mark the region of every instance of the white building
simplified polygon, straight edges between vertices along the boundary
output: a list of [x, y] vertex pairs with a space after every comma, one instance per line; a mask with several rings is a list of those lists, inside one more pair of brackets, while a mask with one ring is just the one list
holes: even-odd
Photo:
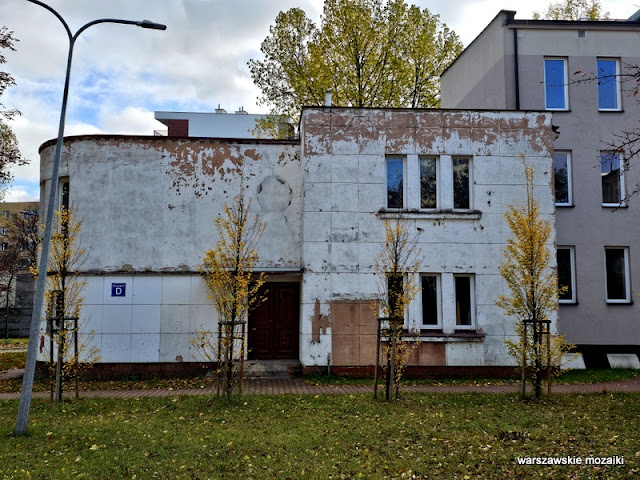
[[[227, 138], [289, 138], [294, 136], [294, 127], [288, 122], [278, 118], [260, 114], [250, 114], [241, 107], [233, 114], [229, 114], [219, 106], [214, 112], [186, 112], [156, 111], [153, 117], [167, 127], [166, 135], [170, 137], [204, 137]], [[258, 122], [277, 122], [273, 129], [257, 129]], [[155, 130], [156, 135], [165, 135], [165, 132]]]
[[[88, 250], [83, 274], [88, 282], [82, 316], [101, 350], [103, 366], [135, 369], [141, 366], [174, 369], [202, 360], [190, 341], [200, 329], [216, 330], [216, 313], [197, 270], [205, 253], [216, 241], [212, 220], [238, 191], [243, 177], [254, 210], [268, 224], [260, 243], [258, 271], [268, 272], [268, 300], [250, 315], [248, 331], [249, 359], [293, 358], [307, 371], [330, 364], [338, 370], [373, 366], [377, 323], [371, 306], [378, 296], [372, 263], [384, 240], [383, 219], [402, 217], [419, 236], [422, 292], [410, 306], [406, 328], [419, 330], [422, 342], [409, 363], [416, 367], [447, 369], [465, 367], [500, 368], [514, 363], [507, 355], [503, 340], [514, 336], [514, 319], [505, 316], [494, 302], [505, 289], [499, 270], [503, 249], [510, 234], [504, 216], [507, 205], [525, 201], [525, 177], [520, 155], [525, 154], [535, 167], [535, 194], [545, 218], [554, 221], [551, 114], [542, 112], [329, 108], [305, 108], [301, 115], [300, 140], [223, 140], [211, 138], [88, 136], [66, 137], [61, 172], [63, 182], [69, 181], [70, 202], [84, 222], [80, 241]], [[55, 142], [50, 141], [41, 146], [42, 199], [47, 199]]]

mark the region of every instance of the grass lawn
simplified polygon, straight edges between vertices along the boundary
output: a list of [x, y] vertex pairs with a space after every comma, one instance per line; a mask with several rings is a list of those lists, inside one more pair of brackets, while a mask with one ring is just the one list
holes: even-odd
[[[33, 400], [28, 437], [11, 437], [18, 402], [0, 402], [0, 478], [40, 478], [139, 479], [160, 478], [197, 479], [214, 478], [244, 479], [411, 478], [461, 479], [482, 478], [588, 478], [627, 479], [640, 475], [640, 394], [561, 395], [539, 402], [522, 402], [514, 396], [471, 394], [439, 394], [431, 395], [408, 395], [400, 401], [387, 404], [373, 401], [368, 395], [302, 396], [247, 396], [230, 404], [211, 397], [150, 398], [125, 400], [89, 399], [58, 405]], [[624, 466], [567, 465], [517, 465], [517, 457], [582, 457], [623, 456]]]
[[[558, 384], [562, 383], [571, 384], [587, 384], [618, 381], [631, 379], [640, 375], [640, 371], [631, 369], [588, 369], [584, 370], [573, 370], [567, 371], [552, 379], [553, 383]], [[520, 383], [520, 378], [509, 378], [475, 377], [471, 378], [457, 377], [458, 378], [426, 378], [422, 379], [406, 378], [402, 380], [402, 385], [466, 385], [489, 384], [499, 385]], [[367, 385], [372, 384], [372, 378], [356, 378], [342, 377], [335, 375], [310, 375], [304, 378], [310, 385]]]
[[0, 338], [0, 351], [4, 349], [15, 348], [26, 348], [28, 344], [28, 338], [10, 338], [8, 339], [4, 338]]

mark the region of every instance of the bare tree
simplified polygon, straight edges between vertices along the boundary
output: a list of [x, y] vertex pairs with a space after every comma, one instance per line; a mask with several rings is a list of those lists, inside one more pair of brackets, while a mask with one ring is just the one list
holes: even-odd
[[30, 267], [34, 266], [37, 262], [38, 246], [39, 240], [37, 232], [38, 224], [38, 217], [35, 204], [30, 208], [11, 214], [8, 218], [4, 218], [0, 224], [0, 259], [0, 289], [4, 305], [4, 335], [7, 339], [9, 335], [9, 321], [16, 298], [15, 292], [18, 274], [28, 273]]

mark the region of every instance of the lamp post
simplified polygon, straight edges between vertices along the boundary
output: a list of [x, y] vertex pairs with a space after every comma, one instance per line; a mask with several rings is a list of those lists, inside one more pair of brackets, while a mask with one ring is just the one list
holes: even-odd
[[52, 232], [54, 208], [58, 188], [59, 174], [59, 168], [61, 157], [67, 105], [70, 75], [74, 45], [79, 35], [91, 26], [102, 23], [113, 23], [138, 26], [142, 28], [161, 30], [165, 30], [167, 26], [146, 20], [138, 21], [105, 18], [92, 21], [84, 25], [74, 35], [60, 14], [47, 4], [37, 0], [26, 0], [46, 9], [55, 15], [65, 28], [69, 39], [69, 46], [66, 73], [55, 154], [46, 214], [42, 250], [40, 261], [29, 336], [27, 355], [16, 425], [14, 432], [16, 436], [26, 435], [36, 362], [40, 320], [44, 301], [50, 244]]

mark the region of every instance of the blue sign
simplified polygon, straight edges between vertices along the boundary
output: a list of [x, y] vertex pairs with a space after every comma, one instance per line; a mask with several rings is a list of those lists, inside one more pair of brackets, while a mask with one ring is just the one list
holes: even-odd
[[112, 283], [111, 288], [111, 296], [114, 297], [125, 297], [126, 295], [126, 283]]

